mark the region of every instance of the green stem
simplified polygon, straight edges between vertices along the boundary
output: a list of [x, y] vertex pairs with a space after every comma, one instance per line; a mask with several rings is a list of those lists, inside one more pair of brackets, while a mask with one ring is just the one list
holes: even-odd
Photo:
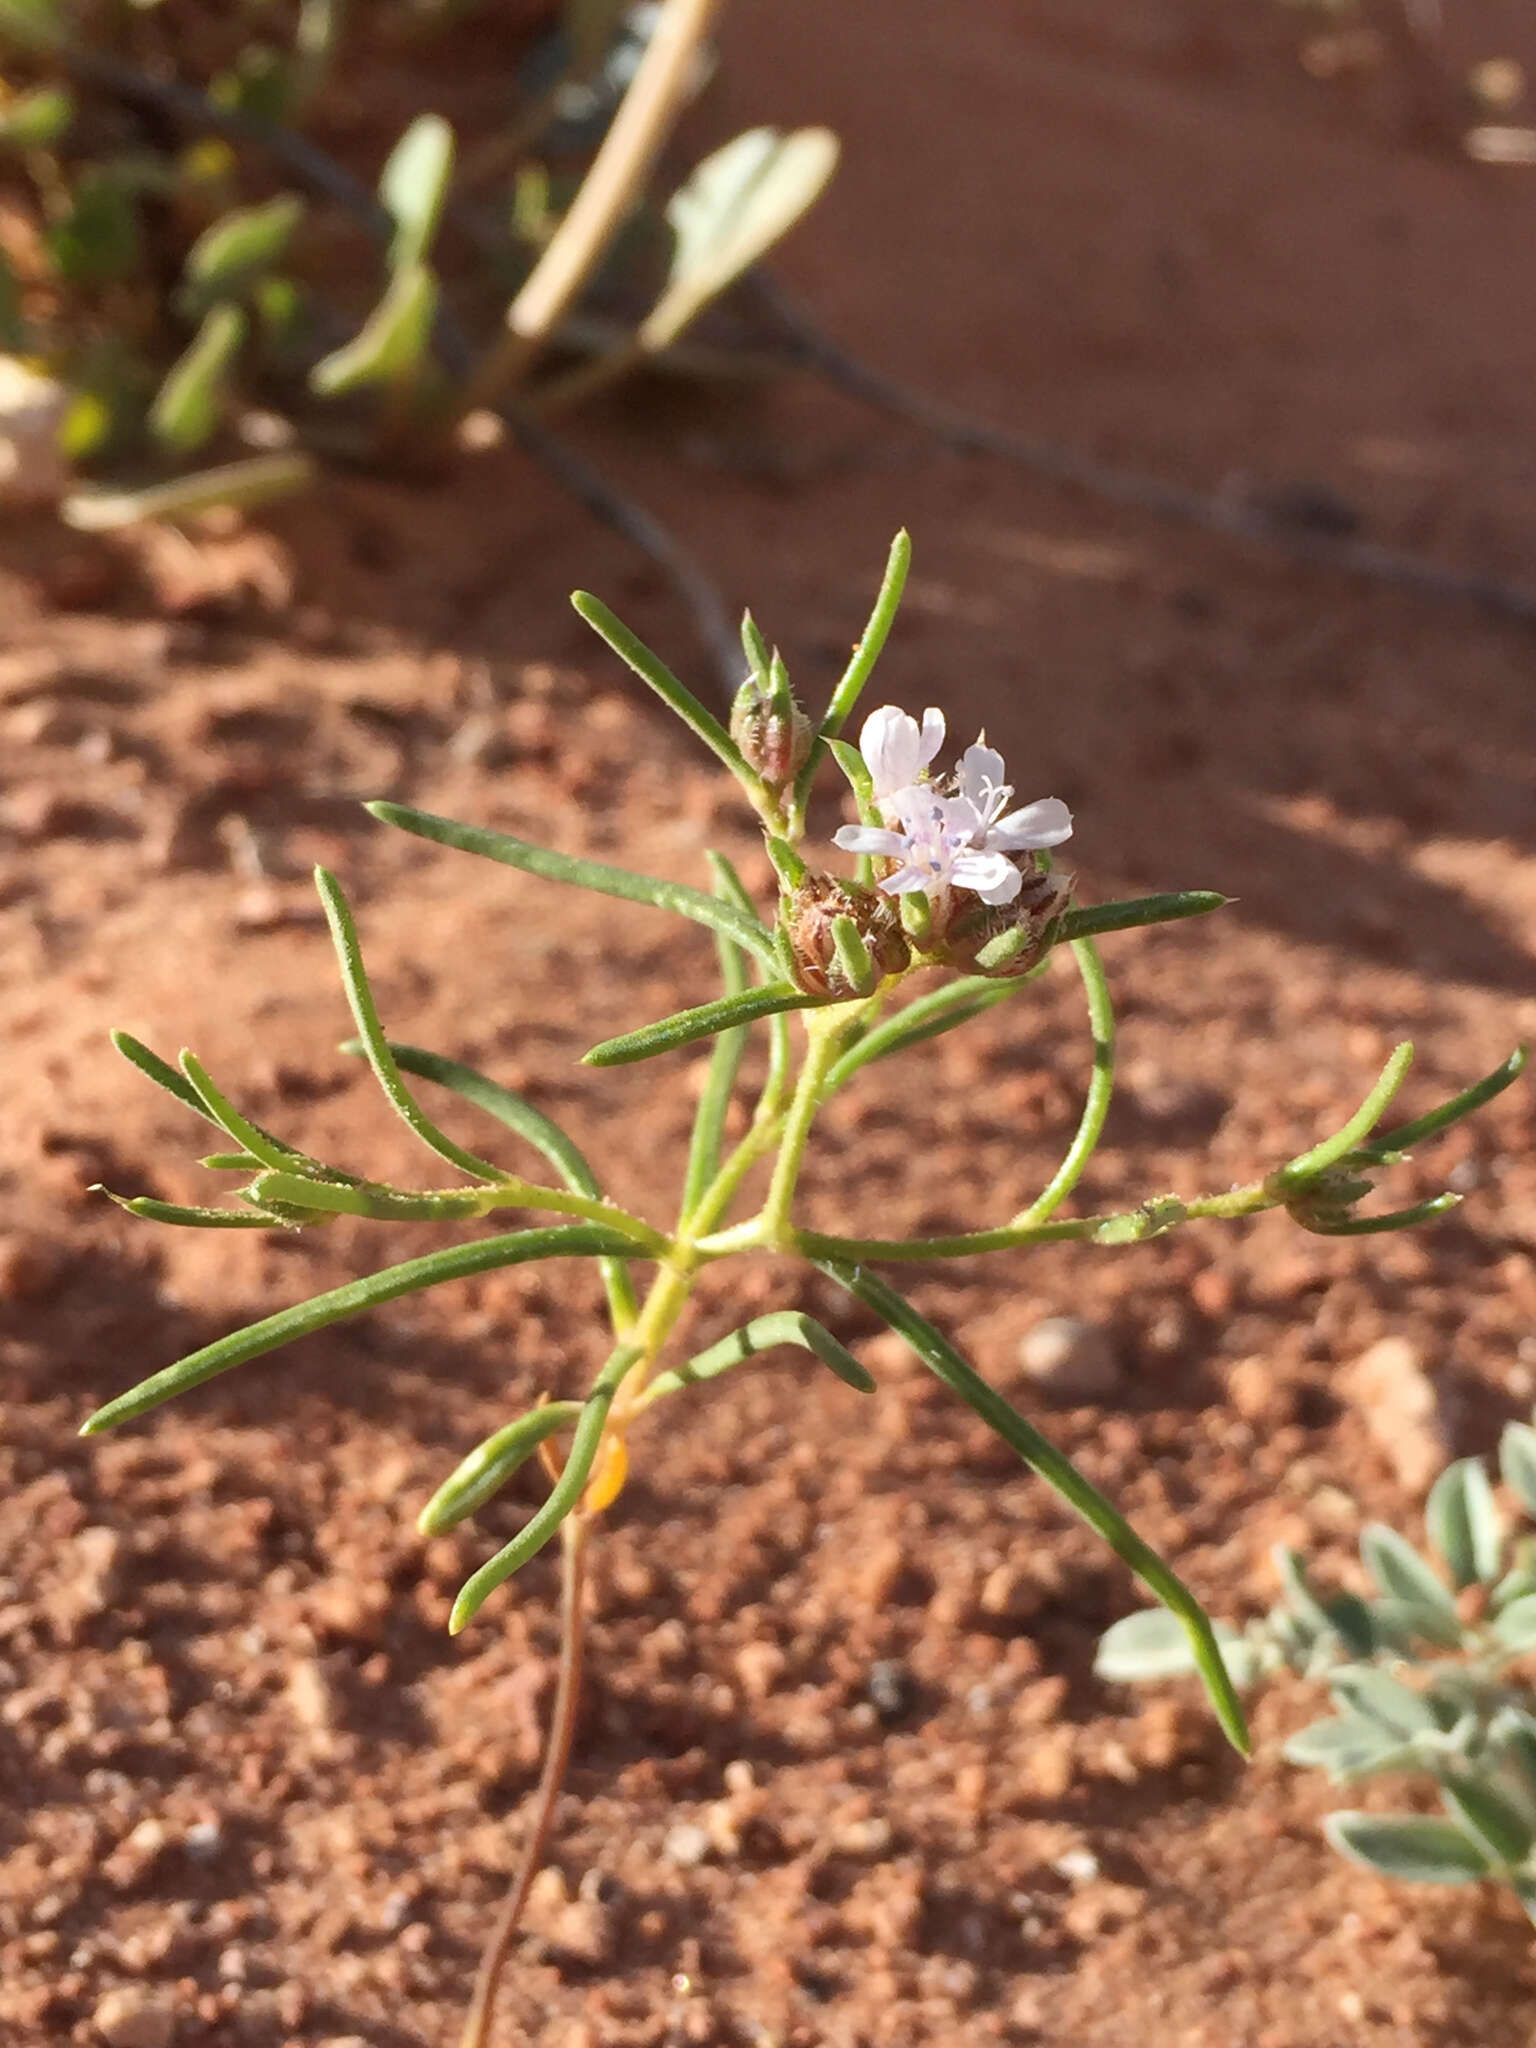
[[793, 1250], [794, 1235], [790, 1214], [812, 1126], [821, 1106], [825, 1084], [853, 1024], [861, 1013], [862, 1004], [843, 1004], [805, 1017], [808, 1047], [786, 1118], [767, 1198], [760, 1218], [760, 1242], [768, 1249]]
[[1092, 1075], [1079, 1125], [1067, 1153], [1052, 1180], [1034, 1203], [1013, 1219], [1016, 1224], [1035, 1226], [1049, 1218], [1078, 1182], [1101, 1137], [1113, 1093], [1115, 1076], [1115, 1020], [1111, 996], [1100, 957], [1091, 939], [1072, 940], [1072, 952], [1084, 984], [1094, 1049]]
[[[995, 1229], [942, 1237], [888, 1240], [843, 1238], [802, 1230], [793, 1234], [791, 1246], [812, 1259], [915, 1261], [963, 1256], [1047, 1242], [1092, 1241], [1127, 1242], [1158, 1234], [1180, 1221], [1235, 1218], [1255, 1214], [1282, 1204], [1287, 1198], [1258, 1182], [1217, 1196], [1200, 1197], [1179, 1205], [1175, 1216], [1149, 1208], [1038, 1224], [1013, 1223]], [[764, 1241], [744, 1235], [756, 1225], [750, 1224], [700, 1240], [698, 1249], [710, 1259]]]

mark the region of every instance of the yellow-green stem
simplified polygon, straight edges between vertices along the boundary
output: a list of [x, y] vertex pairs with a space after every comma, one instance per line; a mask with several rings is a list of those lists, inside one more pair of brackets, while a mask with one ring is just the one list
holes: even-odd
[[791, 1210], [810, 1133], [819, 1107], [827, 1078], [841, 1051], [850, 1027], [863, 1012], [863, 1002], [803, 1013], [809, 1046], [785, 1120], [784, 1130], [761, 1218], [760, 1242], [772, 1249], [791, 1249], [793, 1244]]

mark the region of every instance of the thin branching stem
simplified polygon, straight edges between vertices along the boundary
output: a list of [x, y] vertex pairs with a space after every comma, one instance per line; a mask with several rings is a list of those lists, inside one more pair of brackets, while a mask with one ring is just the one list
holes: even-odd
[[482, 1956], [470, 2006], [461, 2035], [460, 2048], [489, 2048], [495, 2005], [500, 1984], [535, 1876], [540, 1868], [551, 1837], [573, 1743], [579, 1700], [585, 1637], [584, 1592], [589, 1519], [579, 1508], [562, 1523], [561, 1641], [556, 1692], [541, 1773], [530, 1816], [528, 1832], [517, 1868]]

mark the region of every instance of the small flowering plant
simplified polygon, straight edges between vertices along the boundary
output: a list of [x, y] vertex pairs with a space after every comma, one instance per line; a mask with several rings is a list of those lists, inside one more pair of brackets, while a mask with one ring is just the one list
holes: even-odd
[[[1378, 1172], [1509, 1084], [1522, 1053], [1439, 1109], [1380, 1137], [1373, 1134], [1412, 1057], [1400, 1046], [1358, 1111], [1333, 1135], [1252, 1183], [1201, 1196], [1154, 1195], [1128, 1212], [1061, 1215], [1100, 1139], [1114, 1084], [1114, 1011], [1094, 940], [1106, 933], [1215, 911], [1226, 899], [1200, 890], [1078, 908], [1051, 857], [1074, 829], [1067, 807], [1052, 795], [1016, 804], [1001, 755], [979, 739], [947, 775], [937, 770], [945, 719], [882, 706], [864, 719], [857, 751], [841, 738], [890, 631], [907, 573], [910, 543], [898, 534], [870, 621], [818, 722], [795, 701], [784, 664], [748, 616], [742, 624], [747, 674], [726, 727], [594, 597], [573, 599], [582, 617], [718, 758], [760, 820], [779, 889], [765, 913], [725, 857], [712, 853], [709, 891], [549, 851], [504, 834], [383, 801], [367, 806], [382, 823], [528, 873], [681, 915], [710, 928], [718, 943], [724, 994], [589, 1050], [594, 1068], [648, 1059], [700, 1040], [714, 1040], [671, 1225], [620, 1208], [568, 1136], [536, 1105], [450, 1057], [390, 1039], [373, 1000], [351, 908], [333, 876], [316, 873], [358, 1036], [345, 1048], [366, 1059], [389, 1102], [458, 1184], [406, 1189], [361, 1178], [306, 1153], [244, 1115], [190, 1051], [174, 1067], [125, 1033], [115, 1039], [125, 1057], [221, 1134], [206, 1167], [242, 1178], [232, 1206], [187, 1207], [117, 1196], [132, 1213], [170, 1224], [237, 1229], [315, 1229], [336, 1216], [475, 1222], [510, 1209], [547, 1218], [387, 1266], [204, 1346], [108, 1403], [84, 1425], [87, 1435], [107, 1430], [289, 1341], [408, 1293], [502, 1266], [555, 1257], [595, 1262], [603, 1280], [612, 1349], [588, 1389], [558, 1389], [474, 1447], [420, 1511], [420, 1530], [435, 1535], [472, 1516], [537, 1456], [550, 1483], [521, 1529], [467, 1579], [451, 1611], [455, 1633], [558, 1532], [564, 1557], [564, 1653], [544, 1771], [515, 1880], [484, 1959], [463, 2043], [485, 2043], [499, 1974], [548, 1836], [572, 1736], [581, 1658], [583, 1558], [591, 1529], [619, 1497], [645, 1419], [765, 1350], [798, 1345], [863, 1395], [875, 1382], [835, 1333], [795, 1308], [763, 1314], [692, 1356], [677, 1340], [694, 1286], [706, 1266], [765, 1252], [802, 1258], [893, 1331], [1101, 1536], [1173, 1617], [1230, 1741], [1247, 1750], [1243, 1713], [1219, 1643], [1198, 1601], [1109, 1501], [910, 1304], [881, 1270], [1071, 1240], [1132, 1245], [1194, 1220], [1239, 1218], [1283, 1206], [1308, 1230], [1339, 1235], [1406, 1228], [1455, 1204], [1450, 1193], [1385, 1214], [1359, 1212]], [[1021, 996], [1057, 953], [1069, 954], [1084, 986], [1092, 1053], [1079, 1127], [1048, 1184], [1019, 1212], [955, 1236], [903, 1239], [810, 1230], [797, 1215], [797, 1185], [819, 1113], [857, 1074]], [[553, 1170], [545, 1181], [466, 1148], [420, 1106], [416, 1082], [475, 1106]], [[838, 873], [807, 859], [807, 811], [819, 772], [840, 770], [858, 819], [833, 834], [855, 871]], [[767, 1031], [766, 1070], [739, 1139], [726, 1139], [748, 1034], [758, 1025]], [[750, 1215], [738, 1215], [749, 1174], [767, 1164], [767, 1191]]]

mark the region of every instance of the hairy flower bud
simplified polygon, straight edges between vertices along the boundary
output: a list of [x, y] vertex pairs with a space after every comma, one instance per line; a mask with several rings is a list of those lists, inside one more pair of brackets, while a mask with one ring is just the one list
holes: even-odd
[[765, 689], [755, 675], [742, 684], [733, 702], [728, 730], [743, 756], [770, 789], [780, 791], [790, 783], [808, 758], [815, 732], [811, 722], [786, 689]]
[[1037, 965], [1053, 943], [1054, 927], [1069, 903], [1074, 877], [1044, 870], [1032, 852], [1014, 859], [1023, 881], [1019, 892], [1011, 901], [994, 907], [982, 904], [951, 917], [941, 942], [949, 961], [967, 971], [999, 978], [1017, 977]]
[[871, 992], [851, 984], [840, 953], [834, 924], [845, 917], [855, 926], [874, 972], [873, 980], [901, 971], [909, 964], [910, 950], [894, 903], [874, 891], [824, 874], [810, 873], [788, 899], [785, 908], [785, 929], [798, 985], [809, 995], [843, 1000]]

